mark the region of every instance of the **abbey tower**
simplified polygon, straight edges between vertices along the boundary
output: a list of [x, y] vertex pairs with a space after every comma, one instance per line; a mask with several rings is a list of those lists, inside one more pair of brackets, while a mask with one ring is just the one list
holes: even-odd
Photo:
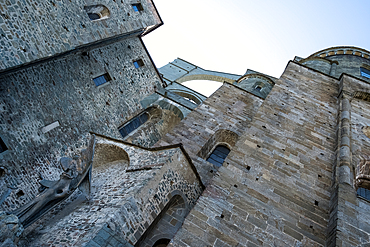
[[[0, 207], [0, 246], [299, 246], [366, 246], [370, 241], [369, 209], [370, 205], [369, 139], [370, 51], [355, 47], [333, 47], [317, 52], [306, 58], [296, 57], [289, 62], [279, 79], [250, 69], [243, 75], [209, 71], [180, 58], [159, 69], [155, 67], [141, 38], [163, 24], [152, 0], [132, 1], [10, 1], [1, 2], [0, 31], [1, 40], [0, 83]], [[223, 82], [223, 86], [208, 98], [182, 85], [184, 81], [203, 79]]]

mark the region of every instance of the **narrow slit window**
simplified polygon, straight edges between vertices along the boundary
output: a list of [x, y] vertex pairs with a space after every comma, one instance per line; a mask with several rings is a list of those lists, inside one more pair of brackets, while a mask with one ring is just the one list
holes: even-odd
[[357, 194], [358, 196], [370, 201], [370, 190], [369, 190], [365, 188], [360, 187], [359, 189], [358, 187]]
[[132, 6], [135, 12], [139, 12], [144, 10], [141, 4], [139, 3], [135, 4], [132, 4]]
[[142, 59], [140, 59], [133, 62], [133, 63], [135, 67], [135, 68], [139, 68], [145, 65], [144, 64], [144, 63]]
[[0, 137], [0, 153], [4, 152], [9, 149], [7, 147], [6, 145], [2, 139]]
[[221, 167], [224, 161], [230, 152], [230, 149], [223, 145], [218, 145], [213, 151], [209, 157], [208, 156], [207, 161], [213, 164], [217, 167]]
[[370, 70], [366, 69], [362, 67], [360, 67], [361, 76], [365, 77], [370, 79]]
[[120, 127], [119, 131], [123, 138], [138, 128], [143, 124], [149, 119], [149, 117], [148, 113], [144, 112], [144, 113], [136, 117], [129, 122], [121, 128]]
[[104, 74], [99, 76], [95, 78], [93, 78], [93, 80], [96, 86], [99, 86], [111, 80], [111, 78], [108, 73], [106, 73]]

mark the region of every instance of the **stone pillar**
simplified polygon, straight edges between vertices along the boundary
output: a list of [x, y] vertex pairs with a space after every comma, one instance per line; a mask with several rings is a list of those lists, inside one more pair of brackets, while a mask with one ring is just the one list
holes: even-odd
[[344, 94], [342, 94], [340, 105], [341, 109], [340, 110], [340, 143], [339, 158], [338, 177], [338, 181], [340, 184], [344, 183], [352, 186], [351, 179], [351, 119], [350, 121], [351, 113], [351, 105], [350, 100], [348, 96]]
[[335, 76], [336, 71], [338, 63], [336, 61], [331, 63], [330, 76]]

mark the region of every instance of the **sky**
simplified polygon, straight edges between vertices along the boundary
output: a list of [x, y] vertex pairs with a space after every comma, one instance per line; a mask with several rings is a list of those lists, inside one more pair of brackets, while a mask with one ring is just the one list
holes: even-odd
[[306, 57], [320, 50], [335, 46], [354, 46], [370, 50], [370, 0], [335, 1], [331, 0], [234, 0], [153, 0], [163, 21], [164, 25], [147, 35], [143, 39], [158, 69], [179, 57], [204, 69], [243, 75], [248, 68], [271, 76], [278, 77], [282, 74], [289, 60], [293, 60], [295, 56]]

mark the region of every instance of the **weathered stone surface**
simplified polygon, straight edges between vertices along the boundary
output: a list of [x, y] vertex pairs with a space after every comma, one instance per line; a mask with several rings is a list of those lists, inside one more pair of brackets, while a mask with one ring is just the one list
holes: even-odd
[[107, 8], [109, 13], [106, 17], [99, 20], [91, 21], [85, 8], [89, 6], [94, 5], [93, 1], [88, 2], [80, 0], [66, 3], [61, 1], [46, 1], [38, 0], [33, 2], [23, 1], [8, 1], [0, 3], [0, 10], [5, 14], [0, 15], [0, 35], [2, 41], [0, 45], [0, 55], [3, 59], [0, 62], [0, 71], [12, 67], [60, 54], [95, 42], [117, 37], [135, 32], [142, 32], [147, 27], [159, 25], [161, 22], [160, 18], [151, 0], [140, 1], [144, 10], [135, 12], [132, 6], [129, 2], [107, 0], [99, 2]]
[[[129, 243], [134, 246], [144, 233], [155, 221], [157, 217], [169, 202], [173, 203], [167, 206], [169, 216], [174, 217], [166, 222], [172, 222], [173, 218], [185, 217], [190, 208], [194, 205], [202, 190], [201, 184], [185, 155], [179, 147], [161, 148], [157, 150], [147, 150], [119, 141], [97, 136], [97, 145], [113, 145], [127, 153], [123, 159], [114, 161], [108, 160], [105, 164], [100, 157], [100, 163], [93, 164], [92, 181], [92, 194], [89, 200], [85, 200], [79, 192], [75, 193], [66, 201], [53, 210], [40, 220], [27, 229], [29, 239], [34, 239], [28, 246], [51, 246], [55, 245], [70, 246], [95, 246], [94, 244], [101, 246], [109, 246], [113, 240], [123, 244]], [[164, 232], [173, 236], [176, 229], [164, 228], [158, 234], [153, 231], [146, 235], [152, 237]], [[177, 225], [177, 230], [181, 225], [181, 220]], [[95, 154], [99, 156], [102, 151]], [[176, 211], [178, 215], [173, 214]]]
[[[336, 120], [336, 98], [338, 87], [336, 80], [303, 68], [291, 62], [285, 71], [254, 116], [215, 177], [211, 181], [196, 205], [191, 211], [184, 224], [193, 219], [195, 214], [208, 216], [196, 224], [203, 226], [197, 230], [183, 227], [175, 237], [174, 244], [180, 246], [188, 236], [199, 238], [199, 234], [210, 234], [214, 236], [210, 245], [218, 244], [219, 236], [230, 236], [236, 242], [226, 239], [219, 239], [231, 246], [246, 246], [250, 243], [257, 246], [278, 244], [282, 246], [305, 245], [324, 245], [326, 240], [325, 232], [329, 217], [331, 167], [334, 160], [334, 143]], [[324, 188], [312, 185], [327, 184]], [[190, 246], [196, 246], [192, 243], [186, 242]], [[211, 231], [207, 226], [216, 229]], [[328, 89], [323, 92], [323, 87]]]
[[[121, 138], [118, 128], [131, 118], [143, 110], [140, 101], [162, 85], [139, 38], [133, 38], [89, 51], [88, 55], [72, 55], [13, 73], [0, 74], [1, 88], [0, 96], [2, 108], [0, 115], [0, 131], [2, 138], [6, 143], [8, 150], [0, 154], [0, 166], [6, 167], [8, 171], [4, 178], [5, 186], [0, 188], [0, 194], [5, 193], [8, 188], [13, 188], [10, 195], [1, 206], [5, 211], [11, 211], [33, 198], [38, 192], [37, 180], [40, 175], [49, 180], [57, 180], [62, 170], [57, 162], [60, 157], [67, 156], [73, 156], [85, 144], [90, 131], [117, 138]], [[112, 80], [98, 87], [94, 83], [92, 79], [106, 72], [110, 74]], [[41, 128], [56, 121], [61, 125], [44, 134]], [[142, 58], [146, 65], [139, 68], [135, 68], [132, 61], [138, 58]], [[23, 196], [15, 195], [20, 191]]]
[[11, 247], [16, 246], [15, 242], [22, 233], [24, 229], [19, 221], [17, 216], [10, 214], [10, 215], [5, 212], [1, 211], [0, 212], [0, 246], [3, 247]]

